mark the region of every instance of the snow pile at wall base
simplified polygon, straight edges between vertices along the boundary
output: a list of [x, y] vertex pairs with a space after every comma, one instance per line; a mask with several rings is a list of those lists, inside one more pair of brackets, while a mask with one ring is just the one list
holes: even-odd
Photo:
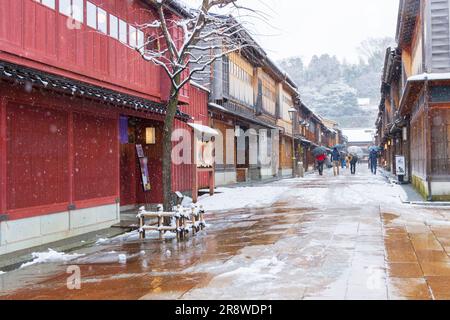
[[83, 256], [84, 255], [76, 254], [67, 254], [50, 249], [46, 252], [34, 253], [32, 253], [33, 260], [29, 262], [22, 264], [20, 268], [24, 268], [33, 265], [42, 263], [57, 262], [67, 262]]

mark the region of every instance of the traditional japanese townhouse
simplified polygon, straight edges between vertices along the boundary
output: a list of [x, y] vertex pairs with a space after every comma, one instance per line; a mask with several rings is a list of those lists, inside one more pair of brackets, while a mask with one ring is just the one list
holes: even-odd
[[332, 147], [336, 145], [337, 139], [338, 138], [337, 131], [335, 131], [333, 127], [331, 127], [328, 121], [322, 117], [320, 117], [321, 121], [322, 137], [322, 145], [330, 149], [330, 151]]
[[[407, 168], [408, 170], [410, 165], [409, 156], [409, 144], [406, 134], [409, 130], [409, 121], [404, 117], [400, 117], [398, 108], [401, 94], [399, 89], [402, 85], [401, 68], [401, 51], [398, 49], [387, 48], [382, 78], [381, 95], [381, 99], [379, 107], [379, 115], [376, 123], [377, 131], [376, 139], [378, 144], [382, 150], [382, 156], [380, 160], [382, 167], [396, 175], [395, 159], [396, 155], [404, 155], [406, 158]], [[409, 170], [406, 171], [406, 181], [410, 178]]]
[[347, 144], [347, 140], [345, 136], [343, 134], [342, 130], [339, 125], [339, 123], [333, 120], [324, 118], [325, 117], [321, 117], [323, 123], [329, 130], [328, 135], [329, 133], [329, 145], [328, 145], [330, 148], [337, 145], [345, 145]]
[[305, 172], [314, 170], [315, 166], [315, 159], [312, 153], [312, 150], [317, 147], [322, 145], [321, 132], [321, 119], [310, 109], [303, 103], [299, 102], [298, 105], [299, 115], [298, 113], [299, 131], [298, 136], [300, 143], [301, 148], [299, 148], [298, 162], [303, 162]]
[[[402, 71], [401, 75], [400, 98], [397, 115], [393, 120], [403, 131], [403, 138], [409, 142], [411, 181], [424, 197], [430, 200], [450, 200], [450, 133], [448, 129], [450, 125], [450, 30], [449, 26], [450, 8], [449, 0], [431, 0], [427, 1], [411, 0], [401, 0], [399, 10], [397, 32], [396, 37], [401, 54], [401, 61]], [[407, 125], [409, 120], [409, 131]]]
[[345, 136], [343, 132], [342, 128], [338, 127], [340, 128], [334, 129], [337, 130], [339, 138], [338, 139], [338, 144], [346, 146], [348, 145], [348, 137]]
[[[277, 122], [280, 109], [285, 106], [280, 104], [281, 96], [284, 94], [282, 88], [294, 84], [278, 68], [268, 57], [264, 51], [264, 56], [255, 58], [254, 81], [255, 95], [256, 99], [255, 110], [256, 117], [269, 125], [266, 138], [264, 131], [259, 130], [258, 141], [258, 148], [260, 173], [255, 175], [251, 175], [251, 179], [269, 179], [275, 177], [279, 174], [286, 174], [282, 168], [285, 167], [287, 162], [290, 163], [290, 175], [292, 175], [293, 162], [292, 139], [288, 137], [293, 134], [286, 132], [285, 127], [279, 127]], [[285, 146], [279, 146], [280, 142]], [[292, 94], [289, 92], [292, 100]]]
[[[218, 155], [216, 147], [216, 184], [221, 185], [251, 180], [259, 180], [272, 178], [278, 175], [279, 165], [279, 128], [277, 124], [277, 113], [280, 93], [279, 88], [286, 88], [286, 76], [267, 58], [267, 54], [257, 45], [247, 32], [239, 35], [252, 44], [245, 47], [241, 50], [230, 54], [217, 61], [211, 68], [210, 77], [204, 80], [204, 85], [211, 89], [210, 102], [211, 126], [221, 133], [219, 145], [223, 146], [223, 151]], [[293, 85], [291, 80], [288, 85]]]
[[[6, 253], [109, 227], [118, 222], [121, 208], [132, 208], [141, 203], [158, 203], [162, 202], [161, 139], [169, 81], [160, 68], [142, 60], [137, 50], [150, 35], [138, 30], [136, 26], [154, 20], [153, 8], [143, 1], [95, 0], [5, 0], [0, 2], [0, 219], [0, 254]], [[175, 127], [193, 131], [187, 124], [192, 109], [198, 120], [207, 125], [207, 109], [208, 92], [199, 87], [187, 86], [180, 100], [180, 110]], [[190, 163], [174, 166], [174, 190], [188, 191], [192, 189], [194, 167]], [[172, 1], [166, 14], [174, 20], [186, 13]]]
[[[277, 124], [280, 129], [279, 154], [279, 177], [295, 176], [297, 169], [297, 163], [301, 156], [300, 141], [298, 136], [300, 128], [299, 121], [299, 104], [298, 89], [294, 82], [286, 75], [278, 79], [282, 80], [277, 83], [277, 111], [276, 115], [278, 119]], [[273, 67], [276, 71], [276, 66]]]

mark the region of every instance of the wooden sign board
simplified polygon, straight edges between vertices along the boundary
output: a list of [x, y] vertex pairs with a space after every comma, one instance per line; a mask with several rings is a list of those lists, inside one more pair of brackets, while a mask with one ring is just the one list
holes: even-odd
[[144, 158], [145, 156], [144, 152], [143, 147], [141, 144], [137, 144], [136, 147], [137, 154], [138, 158]]
[[397, 154], [396, 159], [396, 171], [398, 176], [405, 176], [406, 174], [406, 168], [405, 157], [403, 156], [398, 156]]
[[139, 159], [141, 174], [142, 184], [144, 192], [148, 192], [151, 191], [151, 186], [149, 174], [148, 165], [148, 158], [146, 157], [144, 157]]

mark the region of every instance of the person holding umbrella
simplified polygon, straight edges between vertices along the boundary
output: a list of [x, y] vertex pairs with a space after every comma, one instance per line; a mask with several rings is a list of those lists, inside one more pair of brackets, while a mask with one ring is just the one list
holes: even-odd
[[317, 166], [319, 173], [320, 176], [323, 176], [323, 170], [325, 161], [327, 158], [327, 152], [326, 148], [322, 147], [318, 147], [313, 150], [313, 155], [314, 155], [317, 162]]
[[351, 154], [347, 154], [346, 157], [346, 168], [349, 169], [350, 167], [351, 158]]
[[359, 159], [358, 158], [357, 154], [350, 154], [350, 162], [351, 174], [354, 175], [356, 174], [356, 166], [358, 162]]
[[369, 150], [370, 154], [369, 155], [369, 161], [370, 167], [372, 174], [376, 175], [377, 174], [378, 156], [379, 148], [375, 146], [369, 148]]
[[340, 164], [341, 157], [340, 153], [337, 147], [334, 147], [331, 158], [333, 164], [333, 168], [334, 176], [339, 176], [340, 172], [339, 173], [341, 162]]
[[347, 167], [347, 160], [346, 162], [347, 156], [346, 157], [345, 153], [341, 153], [341, 167], [342, 169], [346, 169]]

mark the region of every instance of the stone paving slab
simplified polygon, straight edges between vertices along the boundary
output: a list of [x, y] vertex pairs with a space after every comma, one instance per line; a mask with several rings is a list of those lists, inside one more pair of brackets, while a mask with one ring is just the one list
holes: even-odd
[[[209, 229], [183, 242], [174, 240], [116, 241], [100, 245], [88, 257], [94, 264], [81, 266], [82, 277], [82, 290], [76, 292], [65, 289], [66, 265], [59, 263], [37, 265], [0, 276], [4, 290], [0, 299], [184, 299], [201, 300], [205, 299], [254, 300], [263, 299], [312, 300], [385, 300], [389, 299], [408, 300], [450, 299], [450, 214], [446, 208], [425, 208], [403, 204], [393, 188], [381, 176], [371, 176], [364, 167], [353, 177], [345, 169], [340, 177], [334, 177], [328, 170], [324, 177], [310, 175], [304, 178], [277, 182], [291, 188], [271, 207], [255, 209], [247, 208], [210, 214], [208, 218]], [[95, 265], [99, 257], [112, 251], [130, 254], [145, 252], [138, 260], [124, 264]], [[37, 277], [38, 270], [45, 271]]]

